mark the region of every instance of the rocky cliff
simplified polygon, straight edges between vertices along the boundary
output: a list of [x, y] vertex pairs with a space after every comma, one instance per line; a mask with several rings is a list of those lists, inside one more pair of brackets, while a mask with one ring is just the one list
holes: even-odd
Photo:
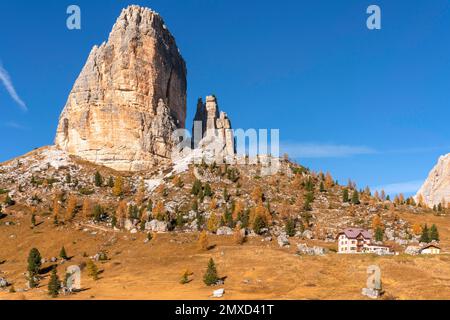
[[175, 40], [159, 15], [149, 9], [136, 6], [131, 6], [122, 11], [110, 34], [107, 42], [93, 48], [83, 69], [69, 95], [67, 103], [60, 117], [55, 143], [60, 149], [85, 160], [123, 171], [133, 171], [148, 170], [169, 157], [174, 143], [171, 138], [173, 130], [185, 127], [186, 109], [186, 65], [178, 50]]
[[430, 207], [432, 207], [441, 203], [441, 204], [445, 205], [450, 203], [450, 154], [440, 157], [437, 164], [430, 173], [427, 179], [421, 188], [418, 192], [416, 196], [416, 202], [422, 202]]
[[235, 146], [234, 135], [230, 120], [225, 112], [220, 112], [216, 96], [209, 96], [205, 98], [207, 99], [205, 104], [202, 99], [199, 99], [196, 113], [194, 119], [194, 125], [192, 130], [194, 138], [193, 141], [193, 145], [195, 148], [207, 145], [215, 150], [216, 156], [234, 156], [235, 152]]

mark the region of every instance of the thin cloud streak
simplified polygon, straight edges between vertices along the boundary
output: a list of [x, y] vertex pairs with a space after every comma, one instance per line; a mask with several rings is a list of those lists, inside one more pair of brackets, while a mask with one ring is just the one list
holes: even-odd
[[426, 180], [414, 180], [412, 181], [400, 182], [389, 184], [373, 187], [372, 186], [371, 190], [381, 192], [379, 191], [383, 190], [388, 194], [393, 195], [402, 193], [405, 194], [415, 194], [420, 188], [424, 182]]
[[25, 103], [20, 97], [17, 93], [12, 82], [10, 77], [8, 73], [3, 67], [0, 62], [0, 80], [3, 84], [13, 100], [17, 103], [22, 110], [27, 111], [28, 109]]
[[384, 153], [389, 154], [405, 154], [424, 153], [438, 151], [443, 151], [447, 153], [450, 152], [450, 145], [446, 145], [448, 146], [441, 146], [421, 147], [412, 148], [398, 149], [394, 149], [385, 151]]
[[283, 143], [280, 147], [281, 153], [287, 153], [290, 157], [295, 158], [338, 158], [349, 157], [359, 155], [363, 155], [374, 154], [378, 152], [374, 149], [369, 147], [363, 146], [338, 145], [328, 144], [302, 143]]
[[11, 121], [9, 122], [7, 122], [3, 125], [5, 126], [13, 129], [22, 130], [28, 130], [28, 128], [27, 127], [15, 122]]

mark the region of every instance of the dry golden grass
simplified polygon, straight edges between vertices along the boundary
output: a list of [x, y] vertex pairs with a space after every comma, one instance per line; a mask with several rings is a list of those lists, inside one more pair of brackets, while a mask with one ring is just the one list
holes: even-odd
[[[50, 218], [33, 230], [29, 226], [28, 216], [19, 219], [5, 218], [0, 223], [0, 241], [2, 245], [0, 260], [7, 260], [0, 268], [0, 276], [14, 283], [15, 290], [24, 288], [28, 251], [35, 246], [45, 258], [57, 257], [63, 244], [69, 256], [73, 256], [71, 261], [58, 267], [59, 277], [63, 277], [64, 269], [71, 264], [79, 264], [88, 260], [82, 253], [92, 256], [101, 250], [106, 251], [110, 260], [104, 263], [96, 263], [102, 272], [98, 281], [91, 280], [87, 275], [87, 270], [83, 271], [82, 284], [85, 291], [59, 299], [192, 299], [197, 300], [210, 299], [213, 289], [203, 285], [202, 278], [209, 259], [214, 257], [220, 277], [225, 277], [225, 299], [362, 299], [361, 290], [365, 285], [367, 266], [377, 264], [381, 267], [383, 284], [387, 294], [398, 299], [450, 299], [450, 256], [416, 257], [402, 255], [393, 257], [379, 257], [368, 255], [345, 256], [332, 253], [323, 257], [300, 257], [295, 255], [295, 240], [291, 249], [279, 249], [276, 243], [261, 242], [261, 238], [251, 238], [242, 246], [235, 245], [232, 237], [208, 237], [213, 248], [205, 252], [199, 252], [197, 244], [198, 235], [180, 234], [160, 234], [150, 244], [144, 244], [145, 234], [132, 235], [125, 233], [106, 232], [94, 229], [87, 232], [69, 227], [54, 227]], [[1, 291], [0, 299], [49, 299], [46, 292], [49, 274], [45, 274], [39, 288], [26, 292], [10, 293]], [[440, 223], [444, 243], [448, 243], [448, 218], [427, 216], [430, 222]], [[187, 268], [193, 273], [190, 284], [180, 285], [180, 276]], [[15, 226], [5, 226], [4, 221], [15, 221]], [[95, 236], [90, 233], [94, 231], [98, 232]], [[44, 269], [52, 264], [44, 264]]]

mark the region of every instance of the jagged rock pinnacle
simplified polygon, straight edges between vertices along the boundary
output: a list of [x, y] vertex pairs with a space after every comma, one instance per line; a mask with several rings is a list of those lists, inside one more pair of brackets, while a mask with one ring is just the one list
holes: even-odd
[[75, 83], [60, 118], [56, 136], [55, 143], [60, 149], [86, 160], [123, 171], [137, 171], [150, 169], [170, 156], [173, 145], [171, 138], [173, 130], [185, 127], [186, 109], [186, 65], [178, 49], [174, 38], [168, 30], [159, 14], [149, 9], [133, 5], [123, 10], [112, 29], [108, 41], [99, 46], [94, 46], [82, 71]]

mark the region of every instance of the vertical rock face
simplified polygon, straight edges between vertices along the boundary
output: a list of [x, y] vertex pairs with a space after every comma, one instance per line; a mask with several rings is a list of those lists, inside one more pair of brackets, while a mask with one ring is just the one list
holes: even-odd
[[416, 202], [422, 202], [430, 207], [441, 204], [445, 205], [450, 203], [450, 154], [446, 155], [441, 157], [440, 158], [437, 165], [433, 169], [430, 173], [427, 179], [421, 188], [418, 192], [416, 196]]
[[197, 107], [197, 111], [194, 120], [193, 134], [194, 136], [194, 147], [197, 147], [202, 144], [209, 144], [214, 143], [216, 150], [220, 151], [221, 155], [226, 156], [233, 156], [235, 153], [235, 147], [234, 136], [230, 120], [225, 112], [219, 112], [219, 109], [216, 97], [212, 96], [208, 96], [206, 99], [206, 103], [203, 103], [202, 99], [199, 99]]
[[186, 109], [186, 65], [177, 48], [175, 40], [166, 27], [162, 18], [156, 13], [149, 9], [136, 6], [131, 6], [122, 11], [110, 34], [107, 42], [93, 48], [83, 69], [75, 83], [59, 121], [55, 142], [60, 149], [89, 161], [104, 165], [117, 170], [136, 171], [149, 169], [168, 158], [174, 143], [171, 138], [173, 130], [185, 127]]

